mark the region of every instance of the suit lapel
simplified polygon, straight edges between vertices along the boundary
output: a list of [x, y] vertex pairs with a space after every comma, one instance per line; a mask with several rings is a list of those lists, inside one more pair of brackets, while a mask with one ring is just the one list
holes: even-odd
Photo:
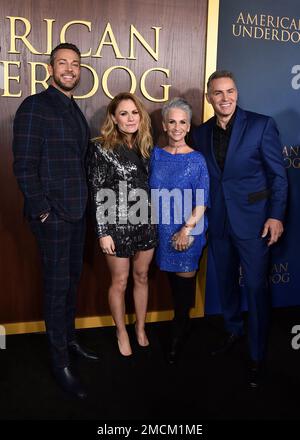
[[86, 132], [90, 131], [89, 130], [89, 128], [85, 117], [80, 108], [75, 100], [73, 101], [75, 105], [77, 110], [80, 114], [85, 126]]
[[227, 151], [224, 168], [223, 175], [225, 175], [228, 170], [229, 166], [230, 168], [231, 157], [235, 152], [239, 144], [245, 130], [247, 121], [246, 114], [241, 108], [237, 107], [237, 111], [235, 119], [233, 123], [232, 131]]
[[208, 152], [210, 160], [213, 166], [215, 171], [219, 174], [221, 174], [221, 170], [216, 160], [214, 152], [213, 139], [213, 128], [216, 122], [216, 118], [214, 117], [209, 121], [208, 136], [208, 141], [207, 143], [209, 152], [208, 150]]
[[46, 92], [48, 92], [50, 97], [51, 97], [53, 107], [55, 107], [55, 109], [57, 117], [61, 117], [73, 130], [76, 130], [76, 124], [70, 112], [70, 110], [67, 105], [64, 104], [59, 97], [53, 87], [49, 87]]
[[70, 112], [70, 110], [68, 107], [64, 106], [63, 106], [61, 110], [61, 114], [62, 116], [72, 128], [72, 129], [77, 131], [77, 127], [76, 122], [74, 119], [74, 118]]
[[[80, 138], [78, 135], [78, 128], [75, 120], [71, 113], [69, 108], [60, 101], [57, 96], [56, 91], [53, 91], [53, 87], [49, 87], [46, 92], [48, 92], [52, 100], [52, 103], [55, 108], [57, 115], [61, 116], [61, 117], [71, 129], [72, 133], [77, 133], [74, 136], [74, 141], [76, 141], [76, 147], [79, 152], [85, 152], [86, 148], [82, 149], [81, 147], [82, 143]], [[84, 121], [84, 124], [86, 128], [86, 132], [84, 138], [84, 145], [87, 145], [89, 136], [89, 132], [88, 127], [86, 120], [77, 103], [75, 103], [78, 110], [79, 110], [82, 117]]]
[[[80, 108], [76, 102], [77, 101], [74, 101], [75, 107], [76, 105], [77, 110], [80, 114], [81, 118], [84, 123], [85, 128], [85, 132], [83, 141], [83, 145], [86, 146], [88, 145], [89, 137], [89, 127], [87, 123], [86, 119]], [[83, 148], [84, 152], [86, 149], [87, 148]]]

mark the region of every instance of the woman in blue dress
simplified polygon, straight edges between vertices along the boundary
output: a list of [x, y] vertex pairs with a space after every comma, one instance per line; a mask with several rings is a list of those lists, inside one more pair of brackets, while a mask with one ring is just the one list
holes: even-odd
[[185, 138], [190, 129], [192, 112], [189, 104], [183, 98], [175, 98], [169, 102], [165, 104], [162, 110], [163, 127], [168, 137], [168, 144], [165, 148], [154, 147], [150, 161], [150, 183], [152, 203], [155, 207], [156, 222], [158, 223], [158, 231], [159, 243], [156, 253], [156, 261], [160, 269], [167, 272], [171, 288], [174, 307], [174, 313], [171, 348], [168, 354], [168, 363], [174, 364], [182, 347], [184, 337], [189, 324], [189, 311], [194, 302], [195, 290], [195, 280], [201, 254], [206, 241], [205, 234], [207, 226], [205, 211], [208, 204], [209, 184], [209, 178], [205, 160], [201, 153], [190, 148], [186, 143]]

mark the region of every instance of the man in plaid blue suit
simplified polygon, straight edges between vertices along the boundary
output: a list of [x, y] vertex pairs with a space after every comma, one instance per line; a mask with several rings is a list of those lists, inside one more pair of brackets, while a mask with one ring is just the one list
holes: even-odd
[[74, 44], [62, 43], [52, 50], [48, 67], [51, 78], [51, 84], [48, 89], [40, 93], [26, 98], [17, 111], [14, 122], [14, 138], [13, 142], [14, 162], [14, 171], [24, 198], [24, 211], [37, 240], [42, 260], [44, 284], [44, 314], [54, 376], [59, 385], [68, 392], [80, 398], [86, 398], [86, 393], [78, 378], [70, 368], [70, 353], [82, 358], [97, 360], [97, 355], [84, 349], [75, 341], [75, 330], [76, 295], [82, 266], [85, 231], [85, 215], [87, 200], [87, 189], [85, 169], [85, 157], [88, 145], [89, 131], [86, 119], [72, 97], [72, 92], [80, 80], [80, 51]]

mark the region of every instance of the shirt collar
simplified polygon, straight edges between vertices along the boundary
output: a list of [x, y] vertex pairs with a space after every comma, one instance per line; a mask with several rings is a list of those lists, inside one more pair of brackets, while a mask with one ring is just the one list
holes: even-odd
[[60, 100], [65, 106], [69, 107], [71, 104], [71, 99], [73, 98], [70, 98], [65, 94], [58, 89], [52, 85], [48, 86], [51, 87], [52, 91], [54, 91], [57, 95]]
[[224, 129], [220, 126], [217, 124], [217, 118], [215, 118], [215, 127], [216, 127], [221, 130], [226, 131], [230, 131], [232, 128], [232, 126], [234, 122], [236, 116], [237, 110], [237, 106], [233, 114], [227, 124], [225, 129]]

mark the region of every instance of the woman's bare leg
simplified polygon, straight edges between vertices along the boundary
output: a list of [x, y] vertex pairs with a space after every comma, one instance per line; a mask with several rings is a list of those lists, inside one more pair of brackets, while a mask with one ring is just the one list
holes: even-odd
[[128, 335], [125, 324], [125, 294], [129, 272], [130, 262], [129, 258], [122, 258], [110, 255], [106, 255], [106, 259], [111, 275], [111, 285], [109, 289], [108, 296], [109, 304], [112, 316], [117, 328], [117, 339], [120, 353], [124, 356], [128, 356], [132, 354], [132, 351]]
[[133, 268], [134, 288], [133, 293], [135, 308], [136, 318], [135, 329], [137, 340], [140, 346], [149, 346], [149, 341], [145, 332], [145, 321], [147, 309], [148, 299], [148, 274], [149, 266], [153, 257], [154, 249], [143, 251], [139, 251], [133, 258]]

